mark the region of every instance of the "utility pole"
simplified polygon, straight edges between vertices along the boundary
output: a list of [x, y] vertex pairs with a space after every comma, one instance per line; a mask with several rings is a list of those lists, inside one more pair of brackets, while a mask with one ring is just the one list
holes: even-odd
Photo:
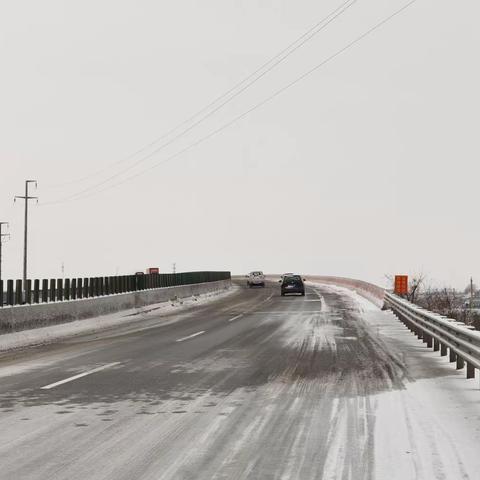
[[173, 263], [172, 270], [174, 275], [176, 272], [176, 263]]
[[[8, 237], [9, 239], [10, 235], [6, 233], [3, 233], [3, 226], [5, 226], [8, 228], [9, 225], [8, 222], [0, 222], [0, 283], [1, 285], [2, 275], [2, 249], [3, 239]], [[4, 297], [2, 297], [3, 292], [0, 292], [0, 299]]]
[[29, 196], [29, 184], [34, 183], [37, 189], [37, 180], [25, 180], [25, 196], [15, 196], [15, 201], [18, 199], [23, 199], [25, 202], [25, 208], [24, 231], [24, 250], [23, 273], [23, 289], [25, 290], [26, 286], [27, 274], [28, 246], [28, 204], [29, 200], [36, 199], [38, 203], [38, 197]]
[[473, 286], [473, 277], [471, 277], [470, 282], [470, 322], [472, 318], [473, 300], [474, 295]]

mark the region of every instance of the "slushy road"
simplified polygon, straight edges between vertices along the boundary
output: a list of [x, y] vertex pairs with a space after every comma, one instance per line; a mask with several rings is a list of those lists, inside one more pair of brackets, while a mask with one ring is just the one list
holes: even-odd
[[480, 442], [480, 394], [477, 380], [467, 381], [442, 358], [435, 357], [388, 312], [382, 312], [355, 295], [334, 287], [309, 285], [306, 297], [281, 297], [278, 284], [270, 284], [265, 288], [248, 289], [241, 285], [235, 294], [179, 314], [178, 321], [165, 324], [165, 318], [150, 316], [147, 324], [83, 337], [0, 357], [0, 479], [84, 480], [89, 479], [129, 480], [294, 479], [477, 479], [480, 468], [478, 449]]

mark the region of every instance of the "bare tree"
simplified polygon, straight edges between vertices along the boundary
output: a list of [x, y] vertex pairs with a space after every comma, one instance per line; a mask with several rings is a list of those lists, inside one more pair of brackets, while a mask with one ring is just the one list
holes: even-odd
[[420, 292], [422, 288], [426, 278], [424, 274], [423, 273], [419, 273], [413, 277], [410, 283], [409, 293], [407, 294], [407, 298], [410, 302], [415, 303]]

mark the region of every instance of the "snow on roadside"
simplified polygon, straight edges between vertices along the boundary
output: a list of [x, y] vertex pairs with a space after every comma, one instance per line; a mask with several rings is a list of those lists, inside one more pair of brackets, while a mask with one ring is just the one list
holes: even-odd
[[442, 378], [422, 380], [409, 384], [406, 390], [387, 392], [376, 396], [375, 460], [376, 468], [376, 478], [388, 478], [392, 480], [402, 480], [411, 478], [428, 479], [473, 479], [478, 477], [469, 476], [467, 472], [480, 472], [480, 459], [478, 454], [480, 417], [480, 392], [473, 390], [467, 381], [462, 378], [457, 382]]
[[[449, 362], [447, 357], [440, 357], [414, 336], [389, 312], [382, 312], [384, 316], [374, 316], [368, 320], [375, 322], [385, 342], [389, 345], [392, 352], [402, 356], [410, 377], [403, 390], [385, 392], [374, 397], [376, 402], [376, 414], [375, 450], [377, 478], [388, 478], [392, 480], [403, 480], [407, 478], [432, 479], [475, 479], [466, 472], [480, 472], [480, 457], [477, 452], [480, 441], [480, 391], [478, 379], [465, 379], [465, 370], [457, 370]], [[396, 467], [392, 472], [392, 463]]]
[[330, 284], [325, 284], [314, 282], [309, 282], [306, 284], [315, 287], [321, 287], [322, 289], [341, 294], [350, 297], [359, 308], [360, 312], [375, 311], [380, 311], [379, 307], [377, 306], [369, 300], [353, 290], [348, 288]]
[[389, 311], [382, 311], [367, 299], [350, 289], [329, 284], [309, 283], [326, 290], [348, 296], [358, 307], [363, 319], [374, 328], [393, 356], [402, 361], [406, 365], [409, 378], [405, 380], [405, 388], [372, 395], [370, 400], [374, 406], [375, 423], [374, 448], [375, 479], [402, 480], [414, 478], [427, 480], [434, 479], [477, 479], [471, 472], [480, 472], [480, 456], [477, 449], [480, 444], [480, 390], [478, 377], [467, 381], [464, 370], [456, 370], [446, 357], [440, 357], [419, 340]]

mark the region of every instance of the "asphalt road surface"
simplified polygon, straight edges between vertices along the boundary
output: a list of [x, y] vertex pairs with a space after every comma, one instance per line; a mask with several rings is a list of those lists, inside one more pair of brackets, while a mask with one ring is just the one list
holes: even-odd
[[[293, 479], [478, 478], [464, 457], [469, 454], [454, 448], [451, 434], [442, 437], [447, 427], [429, 420], [407, 385], [422, 377], [446, 377], [443, 365], [425, 370], [410, 367], [404, 355], [405, 347], [420, 356], [412, 342], [404, 345], [392, 336], [391, 327], [406, 335], [403, 327], [385, 312], [368, 312], [353, 297], [333, 288], [309, 286], [306, 297], [280, 297], [278, 284], [263, 288], [239, 288], [233, 295], [180, 314], [177, 322], [164, 324], [164, 318], [151, 317], [146, 326], [77, 338], [56, 345], [0, 356], [0, 479], [13, 479], [209, 480], [214, 479]], [[446, 443], [431, 436], [447, 438]]]

